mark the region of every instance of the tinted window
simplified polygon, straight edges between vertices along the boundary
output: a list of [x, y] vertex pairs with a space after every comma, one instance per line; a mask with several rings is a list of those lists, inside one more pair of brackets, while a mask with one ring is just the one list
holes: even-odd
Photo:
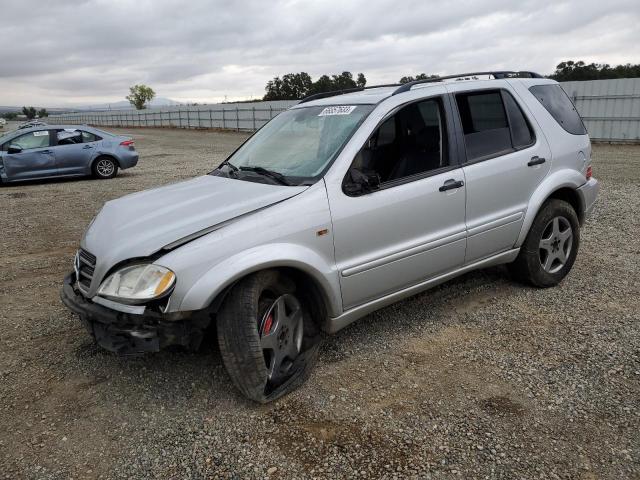
[[569, 98], [560, 85], [554, 84], [549, 85], [541, 85], [530, 87], [530, 91], [536, 98], [562, 127], [568, 132], [572, 134], [580, 135], [588, 133], [577, 111]]
[[517, 149], [523, 148], [532, 144], [534, 140], [533, 132], [520, 107], [510, 93], [506, 91], [502, 92], [511, 130], [513, 147]]
[[467, 159], [470, 161], [507, 152], [513, 149], [507, 118], [500, 91], [496, 90], [461, 94], [457, 95], [456, 99], [465, 137], [465, 142], [467, 153]]
[[446, 140], [441, 101], [436, 99], [421, 102], [408, 105], [386, 120], [372, 135], [366, 145], [358, 154], [354, 160], [352, 167], [364, 173], [378, 175], [381, 183], [394, 181], [447, 166], [449, 161], [445, 150]]
[[49, 145], [49, 132], [46, 130], [40, 131], [31, 132], [16, 138], [9, 142], [9, 145], [14, 145], [18, 146], [24, 150], [48, 147]]

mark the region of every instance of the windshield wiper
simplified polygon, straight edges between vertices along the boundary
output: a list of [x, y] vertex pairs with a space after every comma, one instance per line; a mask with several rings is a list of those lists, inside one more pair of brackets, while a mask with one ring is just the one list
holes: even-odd
[[233, 172], [237, 172], [239, 171], [238, 167], [237, 167], [229, 162], [229, 160], [224, 160], [217, 168], [219, 169], [224, 166], [228, 166]]
[[238, 168], [243, 171], [248, 171], [256, 173], [270, 178], [274, 180], [282, 185], [291, 186], [291, 183], [287, 180], [285, 176], [280, 173], [257, 166], [242, 166]]

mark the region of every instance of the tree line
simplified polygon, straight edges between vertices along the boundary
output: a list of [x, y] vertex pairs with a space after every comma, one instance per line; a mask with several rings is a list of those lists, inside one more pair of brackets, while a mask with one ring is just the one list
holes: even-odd
[[[287, 74], [268, 81], [265, 87], [266, 93], [262, 100], [298, 100], [310, 95], [327, 92], [355, 88], [363, 88], [367, 85], [364, 73], [358, 73], [355, 80], [351, 72], [345, 71], [338, 75], [323, 75], [314, 82], [308, 73], [304, 72]], [[558, 64], [554, 72], [546, 77], [559, 81], [608, 79], [623, 78], [635, 78], [640, 77], [640, 64], [629, 64], [612, 67], [608, 64], [584, 63], [586, 62], [568, 60]], [[438, 78], [438, 75], [422, 73], [414, 76], [403, 76], [398, 81], [399, 85], [419, 80]]]

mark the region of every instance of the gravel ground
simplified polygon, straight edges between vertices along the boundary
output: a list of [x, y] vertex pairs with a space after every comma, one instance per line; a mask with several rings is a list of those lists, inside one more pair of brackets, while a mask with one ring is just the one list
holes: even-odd
[[324, 342], [317, 370], [303, 388], [272, 404], [260, 406], [245, 401], [234, 389], [211, 342], [199, 353], [167, 352], [136, 359], [119, 358], [96, 349], [76, 319], [59, 303], [58, 290], [86, 225], [107, 199], [207, 172], [247, 136], [241, 133], [142, 129], [133, 131], [141, 157], [140, 165], [110, 181], [77, 180], [43, 182], [1, 187], [2, 223], [0, 273], [0, 478], [10, 478], [468, 478], [615, 479], [640, 478], [640, 273], [639, 268], [640, 146], [595, 146], [593, 171], [603, 184], [597, 210], [583, 230], [581, 250], [571, 275], [557, 288], [539, 291], [512, 282], [503, 267], [475, 272], [368, 316]]

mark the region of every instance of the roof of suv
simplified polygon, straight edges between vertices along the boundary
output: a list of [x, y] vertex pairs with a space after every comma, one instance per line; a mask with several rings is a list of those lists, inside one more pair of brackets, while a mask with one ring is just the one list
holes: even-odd
[[533, 72], [520, 72], [502, 71], [500, 72], [483, 72], [459, 74], [420, 80], [403, 84], [399, 84], [367, 87], [363, 88], [321, 93], [304, 98], [296, 105], [290, 108], [300, 108], [308, 106], [316, 106], [342, 104], [376, 104], [393, 95], [410, 91], [414, 86], [420, 88], [427, 88], [431, 86], [441, 85], [447, 81], [457, 81], [473, 82], [481, 80], [535, 79], [539, 81], [545, 78]]

